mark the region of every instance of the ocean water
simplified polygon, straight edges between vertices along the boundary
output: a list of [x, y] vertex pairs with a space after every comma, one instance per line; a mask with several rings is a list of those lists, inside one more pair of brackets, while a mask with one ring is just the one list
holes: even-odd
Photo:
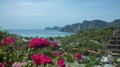
[[37, 37], [35, 36], [40, 37], [55, 37], [59, 36], [63, 37], [67, 35], [68, 36], [73, 34], [75, 33], [62, 32], [55, 30], [9, 30], [9, 33], [14, 34], [15, 34], [25, 37]]

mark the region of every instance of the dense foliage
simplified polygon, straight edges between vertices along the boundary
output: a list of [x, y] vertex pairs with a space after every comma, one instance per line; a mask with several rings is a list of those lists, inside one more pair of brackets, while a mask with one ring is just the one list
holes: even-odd
[[93, 49], [94, 50], [98, 50], [96, 51], [100, 50], [104, 50], [102, 49], [105, 48], [108, 43], [108, 41], [109, 37], [113, 35], [113, 31], [117, 30], [118, 29], [120, 28], [108, 27], [110, 28], [93, 29], [89, 29], [83, 30], [78, 32], [73, 35], [64, 37], [63, 38], [59, 38], [57, 39], [61, 39], [63, 44], [66, 51], [73, 51], [74, 49], [73, 50], [69, 50], [69, 48], [74, 47], [75, 48], [79, 48], [80, 51], [82, 51], [81, 48], [84, 48], [84, 50]]
[[7, 32], [5, 31], [0, 30], [0, 42], [7, 34]]
[[[51, 38], [31, 38], [21, 37], [16, 35], [10, 34], [1, 30], [0, 31], [1, 34], [0, 35], [1, 40], [0, 43], [0, 67], [70, 67], [78, 65], [77, 67], [80, 67], [82, 64], [83, 66], [81, 67], [93, 67], [94, 65], [98, 65], [102, 62], [100, 62], [100, 53], [103, 52], [101, 51], [106, 52], [106, 50], [104, 50], [105, 45], [107, 45], [107, 43], [109, 36], [111, 36], [113, 32], [114, 31], [120, 28], [115, 28], [111, 27], [109, 28], [105, 28], [94, 30], [96, 29], [89, 29], [80, 31], [73, 35], [64, 37], [56, 37], [55, 41]], [[97, 59], [98, 57], [99, 59]]]

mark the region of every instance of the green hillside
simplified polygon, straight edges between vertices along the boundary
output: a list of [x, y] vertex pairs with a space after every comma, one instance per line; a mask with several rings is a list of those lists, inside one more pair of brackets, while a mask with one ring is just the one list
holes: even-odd
[[112, 34], [113, 32], [113, 31], [117, 30], [120, 28], [110, 27], [108, 28], [94, 29], [88, 29], [80, 31], [73, 35], [64, 37], [65, 38], [61, 38], [62, 42], [62, 43], [64, 46], [65, 50], [69, 50], [70, 47], [71, 49], [71, 44], [73, 46], [74, 44], [74, 47], [81, 49], [83, 48], [85, 50], [91, 49], [96, 50], [100, 50], [104, 48], [105, 48], [108, 43], [108, 40], [110, 36], [114, 34]]

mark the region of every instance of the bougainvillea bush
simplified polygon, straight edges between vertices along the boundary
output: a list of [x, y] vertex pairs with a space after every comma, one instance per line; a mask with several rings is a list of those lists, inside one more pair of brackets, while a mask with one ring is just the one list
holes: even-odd
[[[33, 38], [29, 40], [31, 41], [26, 41], [22, 40], [25, 38], [17, 36], [5, 35], [0, 34], [0, 63], [0, 67], [71, 67], [73, 66], [66, 63], [73, 63], [77, 61], [81, 61], [83, 60], [82, 56], [83, 54], [79, 51], [83, 49], [77, 48], [76, 48], [72, 45], [68, 46], [67, 44], [67, 46], [65, 45], [59, 46], [57, 42], [55, 41], [51, 41], [46, 38]], [[89, 63], [88, 61], [86, 62], [86, 61], [83, 63]], [[67, 48], [66, 49], [66, 50], [63, 49]], [[66, 48], [63, 48], [64, 47]], [[92, 54], [91, 55], [92, 57]]]
[[[0, 67], [37, 67], [42, 66], [46, 67], [45, 66], [51, 67], [55, 66], [53, 67], [58, 67], [59, 65], [57, 63], [57, 59], [53, 58], [52, 55], [53, 57], [53, 52], [56, 52], [51, 50], [54, 50], [52, 49], [56, 47], [57, 43], [53, 42], [51, 42], [48, 40], [44, 38], [35, 38], [31, 39], [31, 41], [30, 42], [26, 42], [25, 44], [24, 40], [22, 44], [17, 43], [19, 39], [14, 37], [7, 37], [3, 38], [0, 42]], [[58, 54], [61, 55], [61, 53], [59, 54], [60, 53], [55, 53], [56, 57]], [[28, 43], [29, 43], [28, 45], [24, 45]]]
[[30, 48], [41, 48], [46, 47], [50, 45], [50, 41], [44, 38], [33, 38], [30, 42], [28, 46]]
[[[74, 61], [82, 61], [82, 55], [80, 52], [79, 54], [77, 50], [76, 49], [76, 53], [72, 54], [71, 52], [66, 52], [59, 50], [57, 43], [58, 42], [54, 42], [49, 40], [45, 38], [34, 38], [27, 42], [23, 41], [22, 38], [12, 37], [4, 37], [6, 38], [2, 38], [2, 40], [0, 42], [0, 67], [65, 67], [69, 66], [66, 62], [74, 63]], [[68, 49], [70, 49], [69, 47]]]
[[31, 57], [31, 58], [34, 62], [34, 63], [36, 66], [37, 67], [40, 65], [52, 64], [52, 58], [50, 58], [47, 56], [43, 54], [38, 54], [40, 55], [33, 54]]

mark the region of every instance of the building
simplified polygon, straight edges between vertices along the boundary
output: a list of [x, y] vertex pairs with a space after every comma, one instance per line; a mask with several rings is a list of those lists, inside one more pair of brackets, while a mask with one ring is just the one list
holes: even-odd
[[113, 36], [112, 35], [109, 39], [109, 45], [108, 43], [107, 48], [111, 49], [113, 52], [120, 52], [120, 30], [116, 31], [114, 31]]
[[107, 47], [109, 49], [111, 49], [113, 54], [111, 54], [115, 57], [120, 57], [120, 30], [115, 31], [113, 32], [113, 36], [110, 37], [109, 40]]

